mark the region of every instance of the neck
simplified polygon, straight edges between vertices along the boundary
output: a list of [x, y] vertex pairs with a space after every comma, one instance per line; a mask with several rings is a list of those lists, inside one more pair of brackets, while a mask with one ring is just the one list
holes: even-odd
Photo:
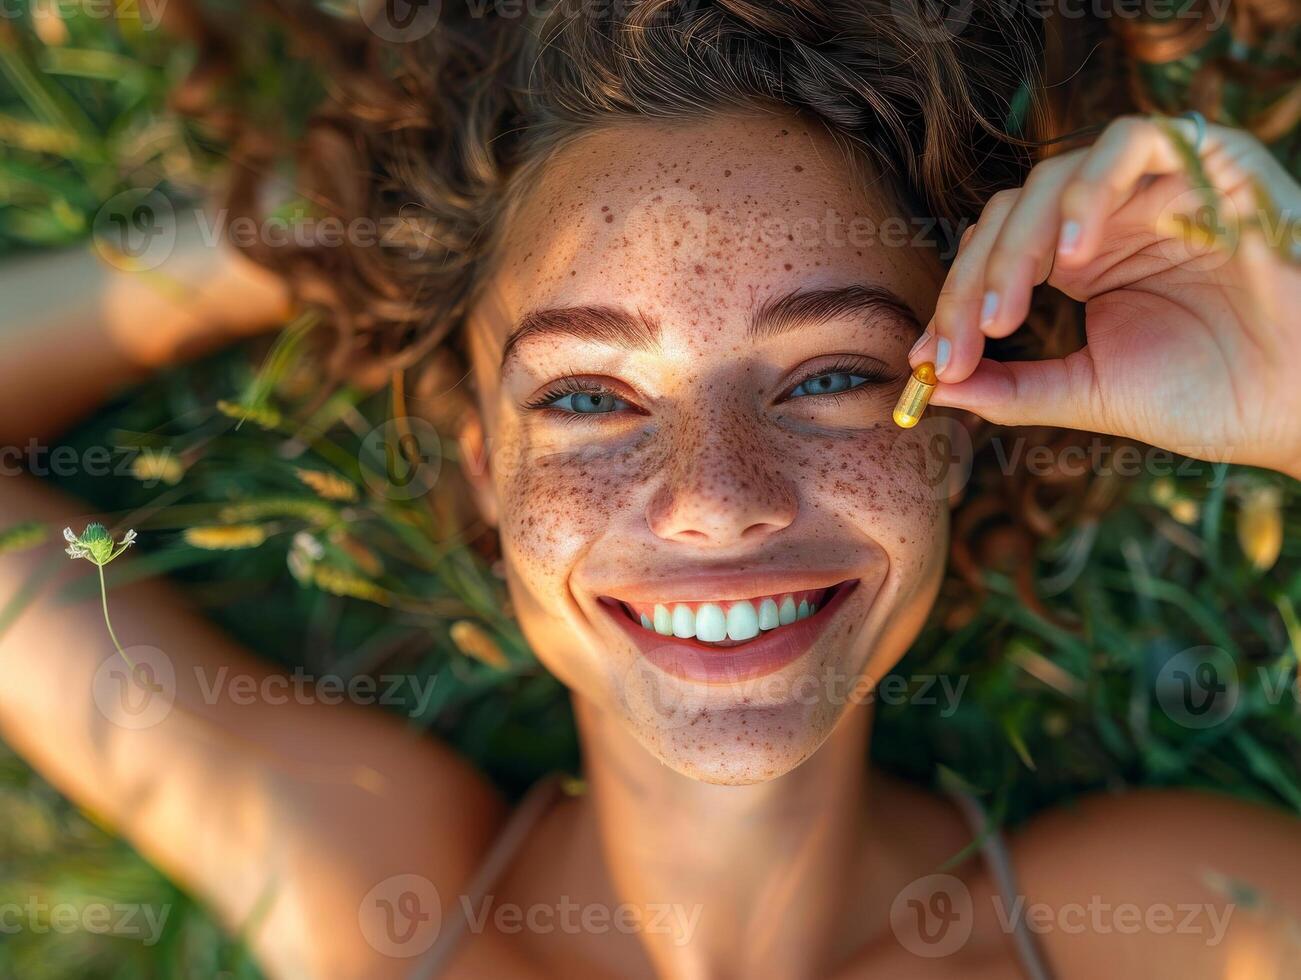
[[794, 977], [826, 974], [843, 950], [837, 948], [837, 931], [859, 875], [851, 873], [864, 859], [868, 788], [867, 750], [870, 712], [865, 706], [852, 707], [821, 748], [800, 766], [777, 779], [742, 787], [713, 785], [688, 778], [661, 764], [617, 722], [576, 696], [575, 707], [583, 744], [585, 769], [603, 858], [621, 901], [646, 907], [647, 915], [662, 915], [670, 927], [645, 931], [641, 938], [658, 973], [688, 978], [766, 975]]

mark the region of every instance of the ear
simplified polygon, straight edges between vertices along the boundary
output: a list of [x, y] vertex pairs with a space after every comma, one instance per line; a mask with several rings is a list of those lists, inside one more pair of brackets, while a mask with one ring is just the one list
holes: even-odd
[[465, 411], [458, 437], [458, 443], [462, 471], [473, 493], [476, 505], [484, 521], [490, 526], [496, 528], [499, 520], [498, 500], [491, 470], [490, 454], [481, 414], [477, 406], [473, 406]]

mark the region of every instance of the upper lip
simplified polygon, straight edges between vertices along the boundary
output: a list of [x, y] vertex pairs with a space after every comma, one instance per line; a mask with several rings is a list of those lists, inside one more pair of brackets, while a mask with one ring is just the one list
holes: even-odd
[[632, 603], [723, 602], [833, 587], [855, 577], [852, 572], [802, 569], [733, 570], [687, 570], [676, 576], [611, 585], [597, 590], [597, 594]]

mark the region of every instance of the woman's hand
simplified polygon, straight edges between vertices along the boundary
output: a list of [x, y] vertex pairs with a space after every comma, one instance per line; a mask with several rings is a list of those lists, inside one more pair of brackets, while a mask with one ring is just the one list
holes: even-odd
[[[1209, 124], [1196, 154], [1210, 187], [1196, 187], [1172, 129], [1194, 144], [1197, 126], [1192, 119], [1126, 116], [1112, 122], [1092, 146], [1052, 157], [1034, 167], [1023, 187], [996, 194], [963, 238], [926, 332], [909, 356], [912, 365], [934, 360], [940, 381], [931, 403], [967, 409], [997, 424], [1062, 426], [1127, 436], [1192, 457], [1267, 467], [1301, 478], [1301, 188], [1254, 137], [1237, 130]], [[981, 358], [986, 337], [1006, 337], [1023, 324], [1033, 286], [1043, 281], [1085, 304], [1087, 346], [1061, 359], [1010, 363]]]

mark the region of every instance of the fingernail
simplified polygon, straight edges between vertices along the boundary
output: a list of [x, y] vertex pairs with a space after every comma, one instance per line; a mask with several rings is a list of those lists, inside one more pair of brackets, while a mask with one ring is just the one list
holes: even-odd
[[943, 372], [950, 359], [951, 353], [951, 342], [947, 339], [942, 337], [938, 339], [935, 361], [935, 367], [937, 375]]
[[908, 359], [911, 360], [912, 356], [922, 349], [928, 341], [933, 337], [933, 330], [928, 326], [925, 331], [921, 334], [908, 353]]
[[1059, 237], [1058, 252], [1062, 254], [1069, 254], [1075, 250], [1079, 241], [1081, 230], [1079, 222], [1074, 220], [1068, 220], [1062, 226]]
[[994, 318], [997, 312], [999, 303], [999, 297], [997, 292], [992, 290], [985, 293], [982, 305], [980, 325], [983, 327], [991, 322]]

